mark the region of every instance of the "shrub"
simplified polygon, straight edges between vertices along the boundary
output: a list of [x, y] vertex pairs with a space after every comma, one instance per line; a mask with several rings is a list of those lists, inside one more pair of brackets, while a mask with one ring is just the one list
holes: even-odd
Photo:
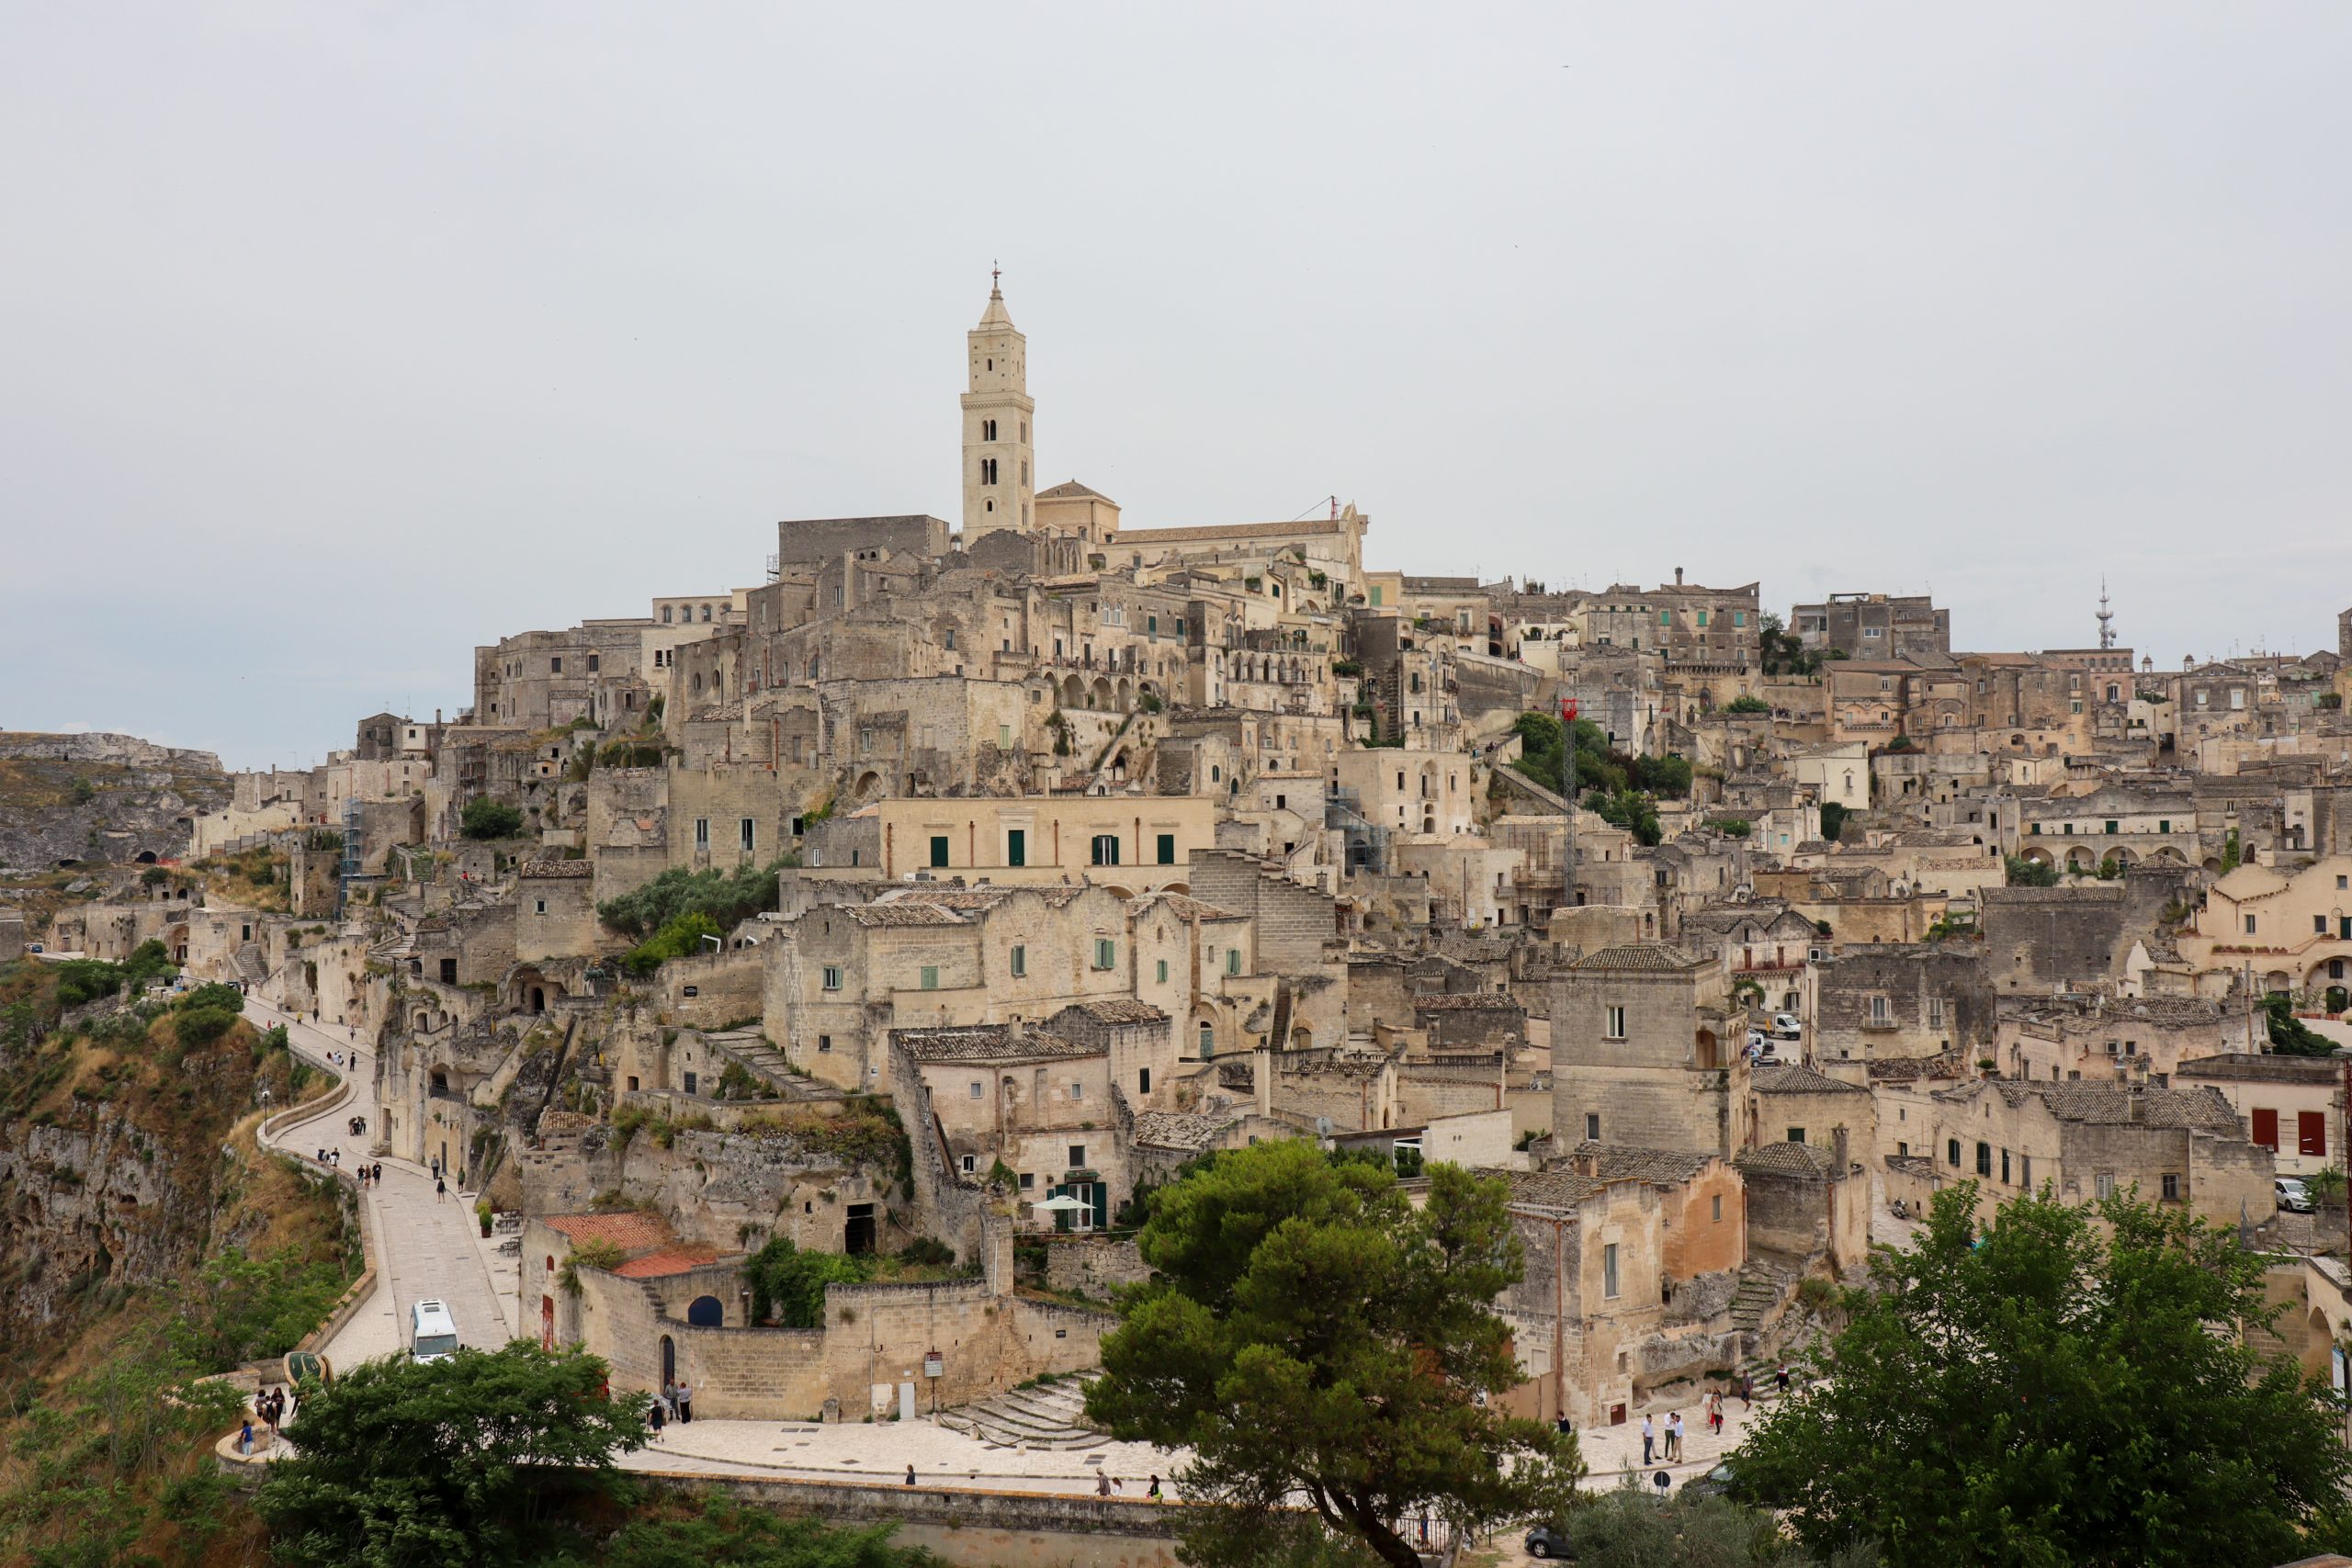
[[215, 1008], [198, 1008], [180, 1011], [175, 1017], [174, 1027], [176, 1037], [183, 1047], [194, 1047], [208, 1044], [220, 1038], [238, 1021], [235, 1014]]
[[1727, 705], [1724, 710], [1727, 714], [1744, 715], [1758, 714], [1770, 714], [1771, 708], [1768, 702], [1750, 694], [1743, 694]]
[[776, 1237], [745, 1261], [744, 1277], [752, 1295], [752, 1316], [754, 1324], [766, 1323], [772, 1312], [782, 1326], [808, 1329], [823, 1326], [824, 1287], [831, 1282], [858, 1283], [871, 1278], [872, 1265], [863, 1257], [801, 1251], [789, 1238]]
[[84, 959], [63, 961], [56, 966], [58, 976], [57, 999], [60, 1006], [69, 1008], [116, 994], [122, 987], [126, 976], [123, 967], [105, 961]]
[[461, 814], [460, 830], [464, 838], [476, 840], [498, 840], [514, 836], [522, 828], [524, 818], [520, 809], [507, 802], [484, 795], [469, 802]]
[[693, 912], [672, 920], [652, 937], [631, 951], [621, 961], [628, 974], [640, 977], [650, 975], [665, 961], [699, 952], [705, 936], [718, 937], [722, 934], [718, 926], [707, 915]]
[[[761, 870], [740, 866], [729, 873], [714, 870], [696, 872], [675, 866], [644, 886], [598, 906], [598, 915], [605, 925], [632, 938], [642, 939], [689, 914], [707, 917], [715, 933], [761, 911], [775, 908], [778, 897], [776, 863]], [[818, 818], [804, 815], [804, 825]]]
[[233, 1016], [241, 1013], [246, 998], [234, 986], [219, 983], [209, 983], [194, 987], [175, 1004], [184, 1010], [223, 1010]]

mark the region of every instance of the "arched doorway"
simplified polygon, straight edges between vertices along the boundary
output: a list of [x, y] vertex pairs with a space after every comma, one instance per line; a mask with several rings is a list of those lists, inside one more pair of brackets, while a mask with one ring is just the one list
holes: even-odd
[[686, 1320], [690, 1325], [715, 1327], [723, 1326], [724, 1319], [723, 1306], [717, 1297], [706, 1295], [695, 1299], [688, 1306]]
[[676, 1370], [673, 1340], [669, 1335], [662, 1335], [660, 1340], [660, 1359], [662, 1384], [666, 1387], [675, 1382]]

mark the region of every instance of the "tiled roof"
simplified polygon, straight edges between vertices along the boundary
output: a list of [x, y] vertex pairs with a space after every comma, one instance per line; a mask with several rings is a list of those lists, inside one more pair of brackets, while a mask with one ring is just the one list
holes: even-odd
[[1119, 544], [1147, 546], [1157, 543], [1231, 538], [1279, 538], [1295, 536], [1334, 534], [1341, 531], [1340, 520], [1311, 519], [1298, 522], [1153, 528], [1149, 529], [1120, 529], [1116, 539]]
[[1799, 1094], [1844, 1093], [1867, 1095], [1870, 1091], [1863, 1086], [1843, 1082], [1804, 1066], [1792, 1065], [1759, 1066], [1753, 1069], [1751, 1079], [1754, 1091], [1760, 1094]]
[[966, 924], [963, 916], [930, 902], [894, 902], [875, 904], [851, 908], [845, 911], [852, 920], [864, 927], [946, 927]]
[[1970, 1084], [1937, 1092], [1936, 1098], [1950, 1102], [1970, 1101], [1983, 1092], [1996, 1092], [2013, 1108], [2039, 1099], [2058, 1120], [2100, 1125], [2137, 1124], [2161, 1128], [2189, 1128], [2234, 1134], [2241, 1129], [2238, 1117], [2218, 1088], [2130, 1089], [2080, 1082], [2032, 1083], [2004, 1079]]
[[1446, 993], [1426, 992], [1414, 994], [1411, 1000], [1416, 1011], [1492, 1010], [1523, 1010], [1522, 1005], [1508, 995], [1499, 993]]
[[591, 1240], [608, 1241], [625, 1250], [665, 1247], [672, 1239], [668, 1225], [659, 1215], [634, 1211], [605, 1213], [582, 1213], [542, 1216], [542, 1223], [566, 1235], [575, 1244]]
[[1734, 1162], [1744, 1173], [1820, 1179], [1828, 1173], [1834, 1162], [1828, 1152], [1808, 1145], [1781, 1142], [1743, 1151], [1735, 1156]]
[[1000, 1024], [892, 1030], [891, 1041], [907, 1044], [919, 1063], [1017, 1061], [1099, 1055], [1099, 1050], [1032, 1027], [1023, 1027], [1016, 1036], [1008, 1026]]
[[1220, 1134], [1240, 1119], [1237, 1117], [1167, 1111], [1142, 1111], [1134, 1116], [1131, 1140], [1135, 1145], [1174, 1149], [1204, 1150], [1212, 1146]]
[[1670, 972], [1697, 967], [1704, 961], [1676, 945], [1660, 942], [1641, 942], [1618, 945], [1601, 949], [1577, 961], [1575, 969], [1621, 970], [1639, 970]]
[[1038, 492], [1035, 499], [1090, 499], [1108, 501], [1108, 497], [1072, 479]]
[[1110, 997], [1085, 999], [1073, 1003], [1072, 1007], [1101, 1022], [1112, 1024], [1166, 1022], [1170, 1015], [1156, 1006], [1134, 998]]
[[718, 1261], [723, 1255], [716, 1248], [700, 1245], [682, 1245], [663, 1248], [621, 1264], [613, 1272], [621, 1278], [642, 1279], [676, 1275]]
[[1600, 1179], [1629, 1179], [1659, 1185], [1678, 1185], [1691, 1179], [1715, 1156], [1705, 1153], [1610, 1145], [1588, 1140], [1576, 1145], [1569, 1158], [1578, 1169], [1589, 1162]]
[[1606, 1189], [1607, 1180], [1586, 1177], [1571, 1169], [1539, 1171], [1501, 1171], [1509, 1184], [1510, 1202], [1554, 1209], [1572, 1208]]
[[519, 874], [526, 879], [584, 879], [593, 876], [594, 864], [586, 859], [571, 860], [529, 860], [521, 866]]

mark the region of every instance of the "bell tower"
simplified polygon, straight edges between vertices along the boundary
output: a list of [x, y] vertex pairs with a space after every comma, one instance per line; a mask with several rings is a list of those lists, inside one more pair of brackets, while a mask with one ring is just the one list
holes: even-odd
[[991, 294], [978, 326], [968, 333], [967, 391], [961, 397], [963, 433], [963, 533], [967, 547], [987, 533], [1001, 529], [1027, 531], [1033, 527], [1034, 405], [1025, 387], [1025, 339], [1010, 320], [998, 283], [999, 271], [991, 269]]

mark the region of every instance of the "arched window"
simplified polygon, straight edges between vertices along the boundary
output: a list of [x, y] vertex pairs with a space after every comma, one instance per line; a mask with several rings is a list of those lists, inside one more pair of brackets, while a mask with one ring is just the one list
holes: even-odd
[[998, 482], [998, 460], [990, 457], [980, 459], [980, 480], [983, 484], [993, 485]]
[[662, 617], [663, 624], [673, 624], [673, 607], [666, 604], [662, 607]]
[[712, 618], [712, 606], [707, 604], [701, 607], [700, 620], [705, 623], [710, 622]]
[[695, 1299], [689, 1305], [687, 1311], [687, 1321], [690, 1325], [701, 1326], [722, 1326], [724, 1320], [723, 1306], [716, 1296], [703, 1296]]
[[982, 435], [984, 440], [991, 442], [997, 440], [997, 422], [991, 419], [983, 421], [982, 427]]

